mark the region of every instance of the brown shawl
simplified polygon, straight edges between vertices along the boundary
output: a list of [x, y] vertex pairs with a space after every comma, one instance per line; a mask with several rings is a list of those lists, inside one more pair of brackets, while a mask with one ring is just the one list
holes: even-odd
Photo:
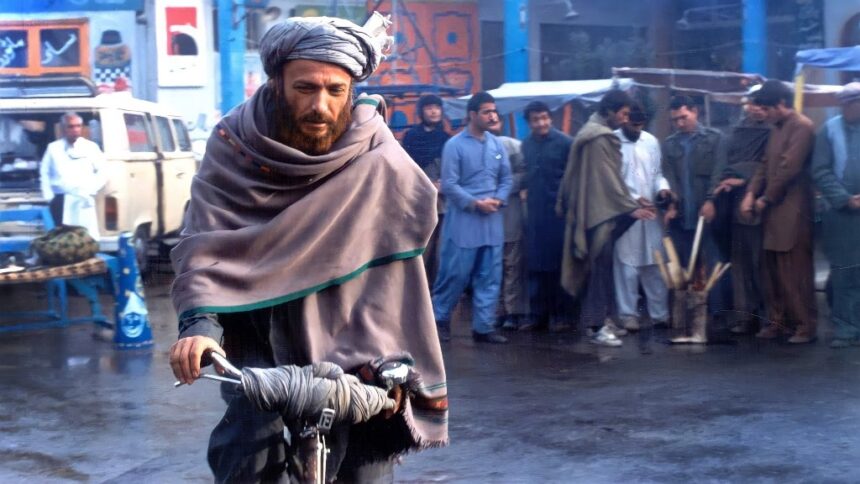
[[313, 362], [330, 361], [350, 370], [380, 356], [406, 351], [414, 357], [417, 370], [423, 375], [426, 393], [436, 408], [408, 404], [402, 416], [411, 436], [397, 451], [447, 444], [447, 407], [445, 375], [426, 278], [420, 256], [436, 224], [436, 189], [400, 146], [377, 111], [378, 101], [364, 96], [355, 102], [352, 124], [327, 155], [310, 156], [268, 138], [266, 111], [271, 99], [265, 87], [219, 122], [208, 142], [205, 157], [192, 185], [192, 198], [186, 214], [182, 240], [170, 254], [177, 275], [171, 292], [176, 311], [181, 317], [200, 312], [227, 313], [242, 312], [302, 299], [302, 329], [298, 337]]
[[[565, 217], [565, 236], [562, 265], [561, 285], [569, 294], [577, 295], [587, 279], [590, 258], [597, 255], [612, 231], [607, 222], [622, 214], [628, 213], [638, 208], [637, 203], [633, 200], [621, 175], [622, 157], [619, 139], [598, 113], [594, 113], [576, 136], [570, 151], [564, 176], [560, 186], [556, 210], [559, 215]], [[587, 231], [601, 225], [605, 225], [588, 244]]]

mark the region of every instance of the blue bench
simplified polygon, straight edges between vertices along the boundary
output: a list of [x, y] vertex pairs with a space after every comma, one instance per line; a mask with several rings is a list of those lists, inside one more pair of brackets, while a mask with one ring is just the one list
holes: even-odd
[[[39, 311], [0, 311], [0, 320], [13, 324], [0, 324], [0, 333], [16, 331], [61, 327], [79, 323], [92, 322], [100, 326], [113, 329], [114, 325], [105, 313], [99, 300], [100, 289], [110, 291], [116, 301], [118, 286], [119, 269], [116, 257], [106, 254], [98, 254], [96, 258], [86, 262], [67, 266], [43, 268], [24, 273], [20, 272], [0, 275], [0, 287], [10, 284], [29, 283], [45, 283], [48, 309]], [[0, 209], [0, 222], [17, 222], [47, 231], [55, 226], [47, 207]], [[91, 315], [71, 318], [68, 308], [68, 286], [72, 286], [76, 292], [88, 300], [91, 308]], [[14, 235], [0, 238], [0, 252], [27, 252], [33, 237], [29, 235]]]

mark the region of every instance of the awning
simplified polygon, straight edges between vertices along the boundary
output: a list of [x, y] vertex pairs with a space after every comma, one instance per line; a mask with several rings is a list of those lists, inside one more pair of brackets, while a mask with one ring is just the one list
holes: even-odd
[[849, 71], [860, 71], [860, 46], [853, 47], [833, 48], [813, 49], [801, 50], [797, 52], [795, 57], [799, 70], [804, 66], [810, 66], [827, 69], [831, 69]]
[[[633, 84], [629, 78], [613, 79], [585, 80], [575, 81], [550, 81], [505, 83], [496, 89], [488, 91], [496, 100], [496, 106], [500, 115], [507, 115], [513, 113], [521, 112], [530, 102], [539, 101], [546, 103], [553, 111], [572, 101], [577, 100], [589, 103], [598, 103], [605, 93], [613, 89], [628, 90]], [[452, 119], [465, 119], [466, 106], [471, 95], [453, 99], [444, 99], [446, 116]]]
[[657, 88], [666, 88], [677, 91], [693, 94], [735, 93], [745, 93], [751, 86], [763, 83], [765, 79], [758, 75], [732, 72], [658, 68], [612, 68], [613, 75], [632, 79], [638, 86]]

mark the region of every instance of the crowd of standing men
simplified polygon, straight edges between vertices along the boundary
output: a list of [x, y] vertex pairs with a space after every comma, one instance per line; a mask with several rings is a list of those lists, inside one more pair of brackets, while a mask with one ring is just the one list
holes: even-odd
[[831, 264], [830, 286], [831, 316], [835, 329], [831, 347], [860, 346], [860, 99], [860, 83], [850, 83], [838, 94], [843, 113], [829, 120], [816, 134], [812, 121], [792, 109], [793, 91], [780, 81], [768, 81], [750, 90], [740, 121], [725, 134], [699, 123], [699, 106], [688, 96], [673, 97], [667, 113], [676, 131], [661, 142], [645, 130], [649, 120], [643, 107], [622, 91], [609, 91], [574, 139], [553, 127], [550, 107], [541, 102], [531, 102], [523, 112], [531, 132], [522, 142], [502, 135], [503, 127], [493, 96], [483, 91], [469, 98], [465, 129], [452, 137], [443, 128], [443, 101], [435, 96], [422, 96], [416, 109], [422, 121], [406, 133], [402, 145], [440, 190], [439, 223], [424, 258], [432, 286], [432, 302], [441, 341], [450, 340], [451, 313], [465, 292], [472, 291], [472, 337], [477, 342], [506, 343], [497, 329], [565, 331], [578, 324], [594, 344], [621, 347], [620, 337], [647, 324], [669, 325], [671, 295], [655, 260], [663, 251], [662, 238], [670, 236], [682, 261], [691, 257], [699, 218], [706, 222], [698, 258], [700, 268], [712, 268], [719, 262], [732, 262], [732, 273], [708, 292], [709, 318], [736, 333], [755, 332], [759, 339], [784, 338], [793, 345], [813, 342], [817, 335], [813, 264], [813, 235], [816, 216], [822, 221], [820, 242]]

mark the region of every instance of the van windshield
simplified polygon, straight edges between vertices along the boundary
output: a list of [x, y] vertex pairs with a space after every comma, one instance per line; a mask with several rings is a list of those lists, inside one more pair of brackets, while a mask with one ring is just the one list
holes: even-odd
[[[0, 112], [0, 191], [24, 191], [39, 190], [39, 165], [49, 143], [61, 138], [64, 133], [60, 121], [64, 111], [46, 111], [44, 112]], [[84, 121], [83, 137], [95, 142], [103, 148], [100, 120], [97, 113], [78, 112]]]

